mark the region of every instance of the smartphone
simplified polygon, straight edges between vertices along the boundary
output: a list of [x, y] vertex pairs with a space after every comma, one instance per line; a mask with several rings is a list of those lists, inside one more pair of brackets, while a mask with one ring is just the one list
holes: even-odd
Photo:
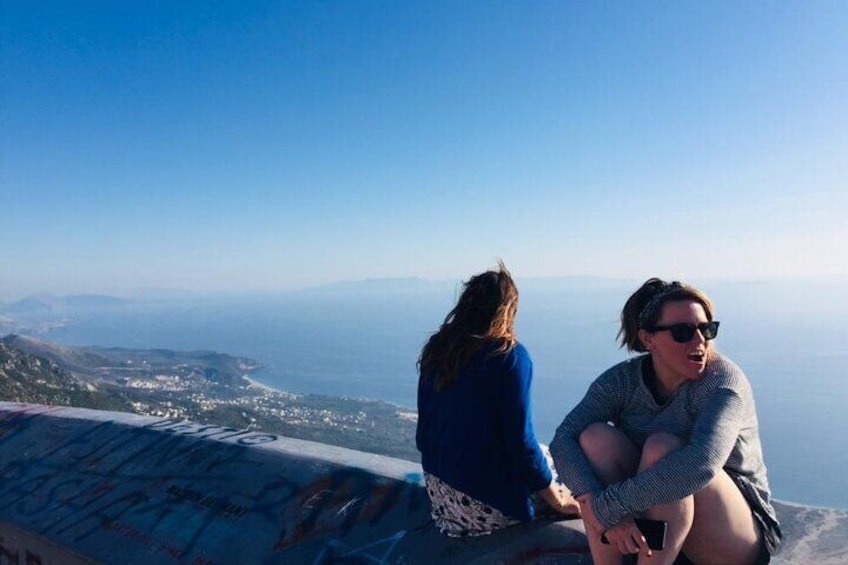
[[[653, 550], [663, 550], [666, 542], [667, 528], [667, 524], [665, 521], [642, 518], [635, 518], [634, 521], [642, 534], [646, 539], [649, 548]], [[602, 535], [601, 540], [603, 544], [610, 544], [605, 535]]]

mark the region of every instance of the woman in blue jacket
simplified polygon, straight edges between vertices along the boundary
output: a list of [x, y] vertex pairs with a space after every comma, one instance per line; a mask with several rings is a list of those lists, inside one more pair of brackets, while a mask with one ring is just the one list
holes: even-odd
[[422, 452], [422, 463], [433, 519], [441, 532], [451, 536], [481, 535], [518, 522], [531, 520], [534, 515], [533, 493], [537, 493], [551, 508], [564, 514], [578, 514], [580, 508], [565, 487], [557, 481], [533, 431], [530, 406], [532, 363], [528, 352], [516, 339], [514, 325], [518, 301], [518, 291], [507, 269], [501, 262], [497, 271], [488, 271], [473, 277], [466, 283], [458, 302], [424, 347], [419, 360], [417, 447]]

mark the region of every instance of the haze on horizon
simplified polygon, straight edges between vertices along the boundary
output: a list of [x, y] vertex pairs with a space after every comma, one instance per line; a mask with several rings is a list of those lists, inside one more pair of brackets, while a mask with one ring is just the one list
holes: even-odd
[[2, 126], [0, 141], [0, 301], [37, 293], [117, 293], [149, 287], [218, 291], [280, 290], [365, 278], [461, 279], [503, 258], [519, 278], [588, 275], [634, 279], [657, 275], [689, 280], [848, 276], [848, 33], [848, 4], [820, 1], [741, 4], [734, 2], [645, 4], [554, 2], [519, 3], [463, 2], [215, 2], [141, 3], [0, 0]]

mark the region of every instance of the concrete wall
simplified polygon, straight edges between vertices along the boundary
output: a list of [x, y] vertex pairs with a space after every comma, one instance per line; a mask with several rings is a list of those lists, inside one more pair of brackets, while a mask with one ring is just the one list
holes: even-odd
[[0, 402], [0, 564], [74, 563], [172, 563], [194, 565], [230, 563], [425, 563], [440, 562], [533, 563], [590, 563], [580, 521], [539, 521], [473, 540], [449, 540], [436, 531], [431, 522], [419, 464], [262, 433], [111, 412]]

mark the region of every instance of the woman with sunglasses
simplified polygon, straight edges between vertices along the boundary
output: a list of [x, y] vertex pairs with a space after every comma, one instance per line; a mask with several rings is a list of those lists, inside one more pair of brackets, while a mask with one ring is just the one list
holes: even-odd
[[499, 269], [474, 276], [466, 283], [458, 302], [424, 347], [419, 360], [417, 446], [422, 455], [422, 465], [433, 518], [442, 533], [455, 537], [482, 535], [533, 517], [535, 510], [532, 494], [537, 493], [554, 511], [566, 514], [578, 514], [578, 504], [555, 478], [549, 463], [535, 437], [530, 413], [530, 393], [532, 365], [528, 352], [516, 339], [514, 325], [518, 302], [518, 291], [506, 267], [500, 262]]
[[[628, 350], [644, 353], [612, 367], [594, 381], [582, 401], [568, 414], [557, 430], [550, 449], [557, 469], [579, 501], [594, 563], [599, 564], [621, 563], [624, 555], [639, 553], [638, 563], [674, 563], [680, 553], [693, 563], [767, 563], [780, 542], [781, 531], [772, 505], [761, 448], [755, 407], [750, 384], [740, 368], [715, 350], [713, 343], [720, 325], [713, 318], [713, 304], [704, 292], [688, 285], [652, 278], [631, 295], [622, 310], [619, 337]], [[646, 518], [667, 522], [666, 549], [652, 552], [633, 519]]]

